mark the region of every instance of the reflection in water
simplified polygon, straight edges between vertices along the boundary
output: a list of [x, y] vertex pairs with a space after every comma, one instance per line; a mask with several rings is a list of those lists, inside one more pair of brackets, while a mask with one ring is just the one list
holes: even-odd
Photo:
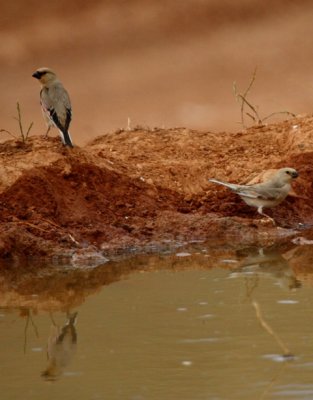
[[[292, 290], [301, 287], [301, 283], [295, 276], [294, 272], [290, 266], [289, 262], [279, 250], [274, 248], [269, 250], [259, 249], [250, 253], [240, 261], [239, 266], [236, 270], [240, 273], [241, 272], [247, 275], [251, 275], [256, 280], [260, 274], [263, 276], [268, 276], [274, 278], [278, 284], [285, 288]], [[255, 282], [252, 286], [254, 288], [256, 284]], [[251, 286], [249, 290], [251, 292]]]
[[[213, 399], [225, 400], [278, 399], [307, 399], [306, 393], [312, 390], [313, 360], [311, 346], [313, 335], [313, 320], [311, 307], [313, 246], [285, 246], [280, 248], [246, 249], [208, 247], [198, 244], [173, 252], [115, 260], [93, 269], [77, 270], [48, 269], [48, 279], [45, 271], [11, 275], [5, 270], [0, 275], [0, 342], [2, 350], [2, 362], [0, 366], [0, 382], [4, 398], [20, 398], [35, 400], [59, 398], [69, 400], [92, 399], [192, 400]], [[74, 309], [79, 310], [79, 347], [76, 352], [77, 337], [76, 324], [77, 313], [65, 313]], [[48, 361], [40, 379], [47, 336], [48, 340]], [[23, 332], [26, 352], [22, 355], [21, 340]], [[46, 384], [46, 380], [55, 382], [52, 386]], [[17, 310], [26, 320], [17, 317]]]
[[29, 322], [31, 322], [31, 325], [37, 338], [39, 338], [38, 328], [37, 327], [32, 317], [32, 313], [30, 309], [27, 309], [21, 308], [20, 316], [22, 317], [26, 316], [26, 322], [24, 332], [24, 354], [26, 353], [27, 347], [27, 337], [28, 332]]
[[58, 326], [52, 318], [51, 333], [48, 340], [47, 351], [48, 364], [46, 369], [41, 374], [46, 380], [55, 380], [62, 374], [64, 369], [71, 361], [76, 351], [77, 335], [75, 325], [77, 317], [77, 312], [67, 315], [67, 321], [62, 327]]
[[269, 395], [270, 393], [273, 389], [278, 383], [281, 378], [282, 378], [286, 368], [287, 368], [288, 364], [287, 362], [284, 362], [278, 370], [269, 383], [265, 388], [263, 392], [259, 398], [261, 400], [268, 398], [270, 398]]
[[265, 330], [268, 333], [272, 336], [281, 348], [283, 351], [282, 359], [285, 360], [290, 360], [294, 358], [294, 355], [293, 355], [280, 337], [273, 329], [268, 322], [265, 321], [261, 312], [261, 308], [258, 302], [253, 300], [252, 304], [255, 309], [256, 313], [256, 316], [261, 325]]
[[241, 260], [239, 267], [237, 267], [237, 272], [233, 273], [232, 276], [237, 276], [241, 273], [245, 275], [246, 296], [255, 310], [256, 317], [261, 326], [275, 341], [282, 350], [282, 355], [271, 355], [269, 358], [283, 363], [264, 390], [259, 399], [265, 399], [278, 383], [282, 377], [288, 364], [295, 360], [295, 355], [291, 353], [289, 348], [280, 336], [265, 319], [262, 312], [260, 303], [253, 299], [253, 294], [260, 282], [260, 276], [266, 276], [274, 279], [277, 285], [290, 290], [294, 290], [301, 287], [301, 282], [295, 276], [293, 271], [290, 266], [288, 261], [278, 249], [264, 249], [262, 248], [251, 252]]
[[249, 254], [241, 260], [239, 267], [236, 272], [232, 274], [233, 277], [240, 274], [240, 272], [245, 275], [246, 296], [255, 310], [256, 317], [262, 327], [268, 334], [272, 336], [282, 350], [283, 352], [281, 359], [289, 361], [295, 358], [293, 354], [292, 354], [287, 346], [278, 334], [264, 318], [261, 310], [261, 306], [259, 302], [253, 299], [253, 293], [257, 288], [260, 281], [260, 276], [268, 276], [274, 279], [276, 283], [282, 287], [291, 290], [297, 289], [301, 287], [301, 283], [296, 278], [289, 264], [289, 263], [277, 249], [273, 249], [267, 250], [262, 248]]

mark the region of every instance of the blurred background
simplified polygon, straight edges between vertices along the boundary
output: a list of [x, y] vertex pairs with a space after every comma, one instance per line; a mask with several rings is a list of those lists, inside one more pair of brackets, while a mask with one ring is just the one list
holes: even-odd
[[242, 91], [247, 87], [255, 67], [259, 68], [249, 100], [258, 107], [261, 117], [276, 111], [287, 110], [294, 113], [311, 113], [313, 106], [313, 5], [312, 1], [264, 0], [92, 0], [43, 1], [19, 0], [12, 2], [0, 1], [0, 128], [18, 131], [14, 118], [16, 114], [16, 101], [20, 102], [25, 123], [34, 121], [33, 134], [43, 134], [46, 129], [39, 106], [40, 84], [30, 76], [39, 67], [47, 66], [55, 70], [70, 94], [73, 108], [72, 137], [77, 144], [83, 144], [94, 137], [119, 128], [125, 128], [129, 117], [132, 127], [138, 125], [168, 127], [182, 126], [213, 131], [236, 131], [241, 130], [239, 106], [236, 102], [232, 87], [234, 80]]

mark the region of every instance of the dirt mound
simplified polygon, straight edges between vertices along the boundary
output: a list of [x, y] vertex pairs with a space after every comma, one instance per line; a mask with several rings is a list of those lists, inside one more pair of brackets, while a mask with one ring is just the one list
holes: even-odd
[[97, 138], [85, 148], [106, 162], [110, 162], [114, 167], [132, 177], [139, 177], [151, 183], [170, 188], [188, 195], [199, 193], [208, 188], [207, 178], [214, 178], [242, 183], [247, 183], [264, 171], [269, 169], [287, 165], [293, 166], [294, 161], [292, 157], [298, 154], [303, 155], [313, 151], [313, 136], [312, 132], [313, 118], [294, 118], [277, 124], [255, 127], [236, 133], [222, 133], [196, 131], [183, 128], [167, 129], [138, 129], [131, 131], [120, 131]]
[[[1, 145], [0, 152], [3, 173], [0, 188], [1, 227], [0, 232], [0, 253], [1, 257], [16, 256], [48, 256], [57, 255], [70, 258], [78, 254], [94, 252], [177, 240], [234, 238], [245, 242], [269, 241], [292, 234], [293, 230], [310, 225], [313, 221], [313, 206], [311, 202], [313, 195], [313, 118], [300, 118], [273, 125], [252, 128], [235, 134], [202, 132], [181, 128], [169, 129], [136, 129], [132, 131], [119, 131], [98, 138], [84, 148], [65, 149], [58, 139], [31, 138], [25, 145], [11, 141]], [[274, 227], [260, 219], [255, 210], [247, 206], [236, 196], [224, 188], [208, 183], [207, 178], [212, 177], [240, 183], [260, 180], [266, 171], [284, 166], [295, 167], [301, 175], [294, 185], [294, 192], [278, 207], [269, 211], [281, 227]]]
[[[14, 235], [16, 242], [13, 251], [36, 255], [37, 248], [33, 249], [32, 242], [40, 238], [54, 246], [54, 243], [77, 247], [86, 247], [116, 240], [123, 243], [129, 237], [149, 236], [149, 227], [146, 221], [154, 219], [158, 213], [164, 210], [172, 210], [189, 209], [182, 198], [170, 189], [162, 188], [156, 188], [136, 178], [130, 178], [103, 166], [101, 168], [83, 156], [83, 152], [78, 149], [77, 153], [66, 154], [61, 158], [47, 166], [34, 167], [26, 170], [13, 184], [8, 186], [0, 195], [1, 221], [13, 230], [10, 236], [10, 229], [4, 234], [5, 240]], [[28, 239], [22, 247], [18, 235], [24, 230], [28, 230]], [[43, 245], [43, 252], [52, 250]]]

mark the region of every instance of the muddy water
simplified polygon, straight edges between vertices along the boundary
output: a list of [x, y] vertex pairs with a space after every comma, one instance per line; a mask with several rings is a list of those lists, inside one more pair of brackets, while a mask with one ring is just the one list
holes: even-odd
[[[170, 255], [146, 256], [109, 263], [83, 275], [78, 271], [57, 272], [58, 278], [41, 273], [41, 277], [32, 276], [33, 290], [29, 289], [25, 280], [5, 286], [9, 279], [8, 275], [1, 278], [2, 287], [0, 316], [1, 370], [0, 377], [1, 399], [127, 399], [134, 400], [167, 399], [171, 400], [236, 399], [313, 399], [313, 289], [310, 284], [312, 250], [310, 246], [294, 247], [290, 249], [267, 250], [221, 251], [205, 248], [188, 248]], [[100, 272], [106, 269], [113, 273], [104, 279]], [[65, 288], [60, 284], [61, 280], [66, 281]]]

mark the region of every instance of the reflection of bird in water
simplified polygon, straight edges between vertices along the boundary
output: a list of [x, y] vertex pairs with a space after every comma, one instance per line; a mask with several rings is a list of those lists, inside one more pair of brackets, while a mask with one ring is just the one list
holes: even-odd
[[45, 379], [50, 380], [54, 380], [58, 378], [62, 373], [64, 369], [70, 362], [76, 350], [77, 336], [75, 325], [76, 320], [77, 316], [77, 311], [75, 313], [68, 315], [68, 319], [63, 327], [59, 327], [54, 323], [52, 327], [52, 331], [48, 340], [47, 357], [48, 355], [48, 365], [46, 369], [41, 374]]
[[259, 249], [257, 253], [250, 254], [241, 261], [237, 272], [258, 274], [264, 276], [266, 275], [275, 278], [282, 287], [286, 287], [291, 290], [301, 287], [301, 283], [295, 278], [293, 271], [290, 267], [288, 262], [279, 251], [275, 249], [267, 250]]

